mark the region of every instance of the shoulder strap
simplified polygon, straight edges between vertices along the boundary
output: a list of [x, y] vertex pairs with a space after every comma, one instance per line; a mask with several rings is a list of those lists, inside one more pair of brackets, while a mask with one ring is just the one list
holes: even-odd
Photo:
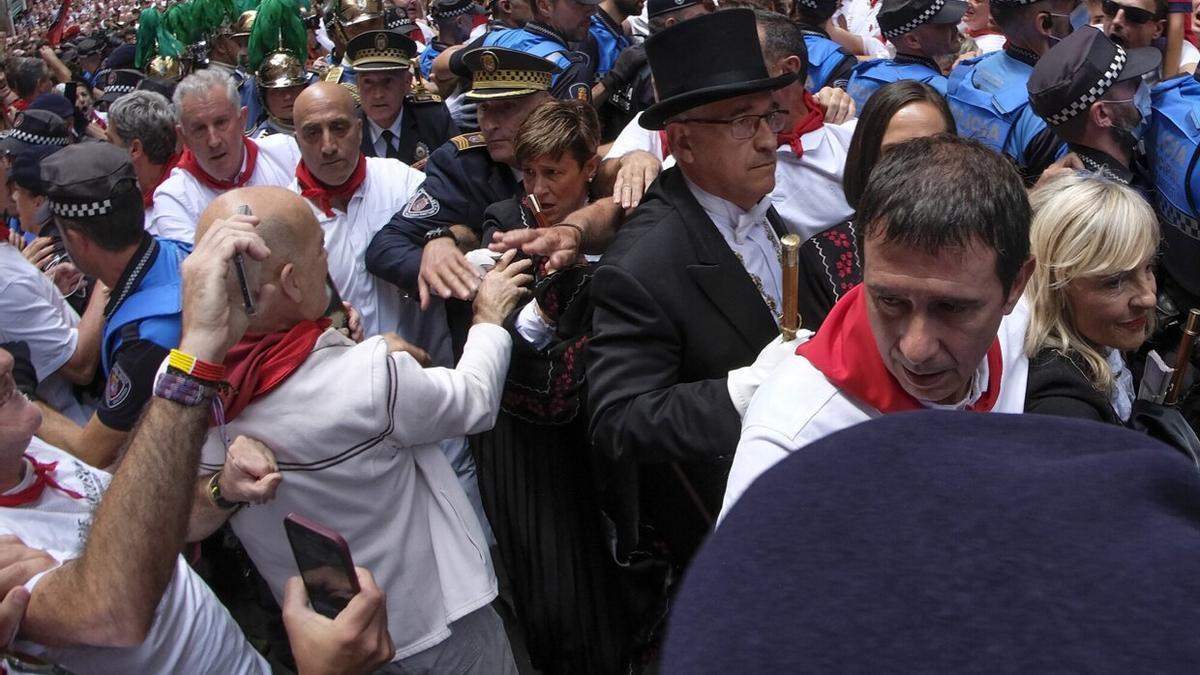
[[463, 134], [450, 139], [460, 153], [467, 150], [486, 146], [486, 141], [482, 133], [477, 132], [473, 133]]

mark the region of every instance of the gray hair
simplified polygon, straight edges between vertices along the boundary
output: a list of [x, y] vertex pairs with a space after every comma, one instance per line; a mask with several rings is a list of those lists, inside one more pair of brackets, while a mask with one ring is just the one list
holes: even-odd
[[110, 107], [108, 114], [108, 123], [112, 125], [118, 137], [126, 144], [135, 139], [140, 140], [144, 151], [149, 160], [155, 164], [165, 164], [176, 149], [175, 113], [171, 105], [164, 96], [156, 92], [139, 90], [120, 97]]
[[183, 102], [187, 97], [206, 94], [213, 88], [219, 88], [223, 90], [230, 103], [236, 108], [241, 108], [241, 102], [237, 85], [231, 76], [225, 74], [215, 69], [203, 69], [189, 75], [181, 81], [174, 91], [173, 100], [176, 118], [182, 121], [182, 112]]

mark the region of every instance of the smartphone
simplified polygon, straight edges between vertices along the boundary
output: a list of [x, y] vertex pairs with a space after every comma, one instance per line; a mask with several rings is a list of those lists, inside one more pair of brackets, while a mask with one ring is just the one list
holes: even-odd
[[291, 513], [284, 520], [285, 529], [313, 610], [329, 618], [334, 618], [360, 590], [349, 548], [344, 539], [337, 533], [295, 513]]
[[[256, 304], [248, 283], [244, 260], [242, 254], [236, 253], [233, 260], [238, 279], [246, 313], [249, 317], [256, 313]], [[243, 215], [252, 215], [250, 206], [242, 204], [238, 210], [238, 214]]]

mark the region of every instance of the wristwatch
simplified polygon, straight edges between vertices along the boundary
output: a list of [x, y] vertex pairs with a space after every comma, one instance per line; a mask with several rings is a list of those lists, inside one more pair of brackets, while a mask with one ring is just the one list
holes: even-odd
[[424, 244], [427, 244], [436, 239], [445, 237], [449, 238], [457, 244], [457, 240], [452, 231], [449, 227], [437, 227], [427, 232], [424, 236]]
[[225, 499], [221, 493], [219, 485], [219, 479], [221, 475], [221, 471], [217, 471], [210, 479], [208, 489], [211, 500], [218, 508], [226, 510], [239, 508], [246, 505], [246, 502], [235, 502]]

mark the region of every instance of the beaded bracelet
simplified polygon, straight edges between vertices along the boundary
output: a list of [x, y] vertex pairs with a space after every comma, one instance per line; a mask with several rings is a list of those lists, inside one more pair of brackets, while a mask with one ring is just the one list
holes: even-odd
[[216, 388], [192, 375], [173, 373], [168, 370], [159, 374], [156, 379], [154, 387], [154, 395], [160, 398], [173, 401], [182, 405], [191, 406], [199, 405], [210, 400], [216, 392]]

